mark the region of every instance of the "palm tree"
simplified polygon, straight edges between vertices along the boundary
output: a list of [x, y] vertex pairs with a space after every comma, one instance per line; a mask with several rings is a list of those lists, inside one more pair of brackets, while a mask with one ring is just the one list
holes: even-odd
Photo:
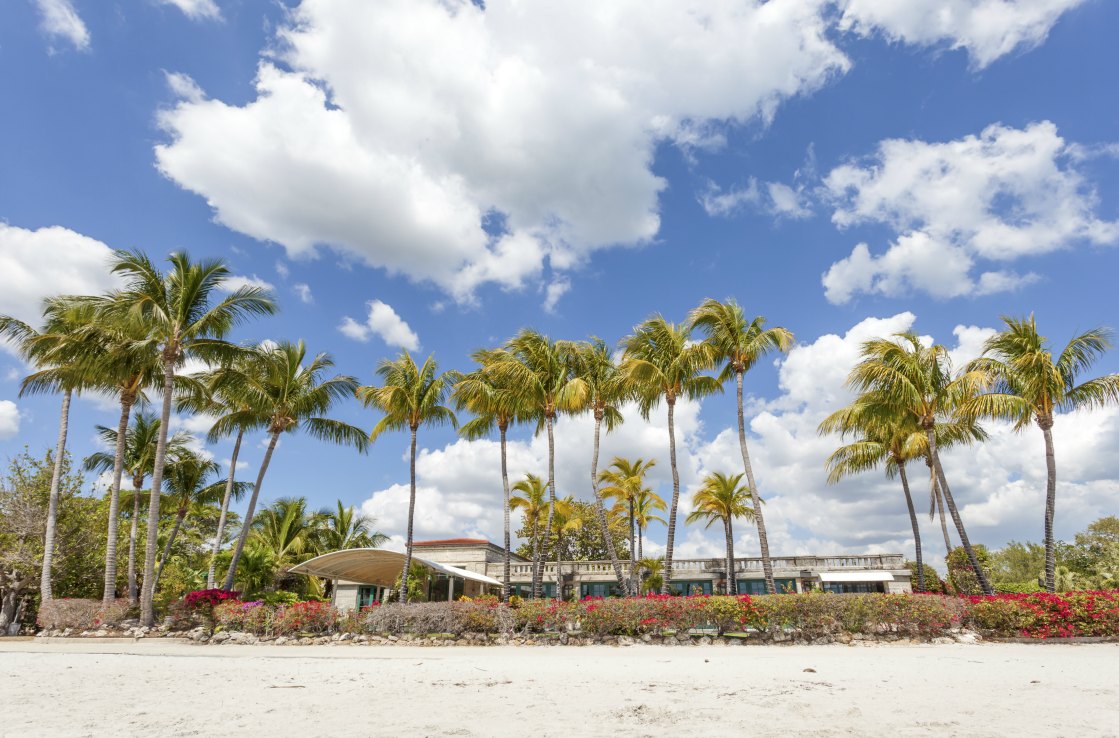
[[1110, 347], [1110, 330], [1097, 328], [1073, 337], [1055, 359], [1045, 337], [1038, 333], [1033, 314], [1024, 320], [1003, 316], [1006, 329], [985, 341], [984, 356], [971, 363], [969, 368], [987, 374], [993, 390], [975, 397], [965, 409], [971, 414], [1011, 421], [1018, 432], [1034, 422], [1041, 430], [1044, 438], [1047, 475], [1044, 521], [1046, 590], [1055, 592], [1055, 546], [1053, 529], [1056, 495], [1056, 465], [1052, 430], [1055, 412], [1065, 412], [1119, 403], [1119, 373], [1078, 382], [1080, 376]]
[[[537, 422], [537, 434], [543, 429], [547, 431], [549, 463], [548, 478], [549, 507], [544, 536], [545, 540], [550, 540], [554, 515], [555, 491], [554, 446], [554, 424], [558, 413], [581, 408], [586, 403], [586, 388], [582, 383], [573, 381], [566, 357], [551, 339], [535, 331], [526, 328], [508, 342], [504, 351], [493, 353], [493, 361], [484, 369], [524, 401], [531, 418]], [[540, 597], [542, 571], [534, 569], [533, 580], [534, 596]]]
[[453, 397], [459, 410], [467, 409], [476, 416], [460, 428], [460, 434], [469, 441], [488, 437], [495, 426], [499, 432], [503, 497], [504, 536], [502, 600], [507, 602], [509, 597], [511, 560], [510, 509], [510, 490], [507, 467], [507, 432], [512, 423], [525, 421], [529, 414], [524, 398], [502, 382], [490, 372], [485, 371], [487, 366], [504, 357], [501, 351], [479, 350], [471, 357], [480, 365], [480, 369], [465, 375], [454, 375]]
[[[121, 461], [122, 474], [127, 474], [131, 480], [133, 489], [131, 494], [132, 512], [130, 526], [128, 560], [128, 594], [131, 605], [138, 603], [138, 586], [135, 555], [144, 481], [153, 472], [160, 422], [153, 414], [141, 412], [131, 418], [131, 425], [124, 434]], [[86, 471], [102, 473], [116, 470], [117, 453], [95, 452], [85, 459], [84, 466]], [[185, 454], [192, 439], [188, 433], [180, 431], [168, 438], [166, 454], [169, 460], [177, 459]], [[97, 425], [97, 434], [102, 443], [108, 447], [118, 448], [121, 439], [120, 430]], [[114, 565], [114, 594], [116, 569]]]
[[40, 581], [40, 596], [42, 603], [53, 599], [52, 572], [61, 478], [69, 426], [69, 410], [73, 393], [97, 385], [88, 367], [103, 356], [102, 346], [90, 336], [88, 328], [92, 322], [92, 313], [80, 298], [58, 297], [45, 300], [43, 304], [44, 326], [40, 332], [28, 324], [8, 316], [0, 316], [0, 337], [12, 342], [23, 359], [37, 369], [21, 383], [20, 395], [62, 391], [62, 398], [58, 439], [55, 451], [44, 538], [43, 560]]
[[436, 426], [449, 424], [457, 429], [457, 420], [453, 411], [444, 405], [453, 378], [444, 373], [440, 374], [433, 356], [429, 356], [419, 368], [408, 351], [402, 351], [396, 360], [383, 360], [376, 371], [384, 383], [380, 386], [364, 386], [357, 389], [357, 397], [366, 404], [385, 413], [370, 434], [369, 440], [374, 441], [387, 431], [408, 430], [411, 436], [410, 447], [410, 490], [405, 559], [401, 575], [400, 601], [407, 602], [409, 568], [412, 560], [414, 515], [416, 495], [416, 467], [417, 433], [421, 425]]
[[726, 593], [732, 596], [736, 594], [733, 542], [733, 519], [740, 517], [752, 520], [756, 515], [756, 510], [749, 505], [753, 497], [748, 489], [741, 484], [744, 474], [728, 475], [718, 472], [714, 472], [703, 479], [700, 487], [693, 496], [693, 511], [686, 517], [686, 524], [705, 521], [707, 529], [716, 522], [722, 522], [726, 541]]
[[354, 548], [377, 548], [389, 542], [389, 536], [373, 530], [375, 522], [374, 518], [358, 511], [356, 507], [345, 507], [341, 500], [337, 500], [335, 509], [323, 508], [318, 514], [321, 524], [317, 533], [316, 549], [321, 553]]
[[539, 592], [536, 587], [536, 577], [541, 558], [540, 547], [540, 524], [549, 506], [546, 501], [547, 485], [539, 476], [529, 473], [522, 479], [513, 484], [510, 500], [510, 510], [522, 510], [524, 525], [530, 532], [532, 551], [533, 581], [533, 597], [539, 597]]
[[[558, 581], [562, 582], [561, 565], [566, 542], [565, 534], [569, 532], [578, 532], [589, 521], [585, 521], [572, 496], [567, 496], [556, 501], [554, 525], [555, 523], [555, 555]], [[557, 599], [563, 599], [563, 589], [557, 589]], [[609, 537], [609, 531], [605, 534]]]
[[667, 503], [649, 487], [642, 487], [638, 492], [633, 501], [633, 517], [637, 530], [637, 558], [639, 562], [643, 557], [643, 536], [650, 523], [655, 522], [666, 524], [666, 520], [655, 513], [667, 511]]
[[306, 499], [302, 497], [286, 497], [278, 499], [257, 514], [251, 524], [251, 536], [256, 545], [269, 552], [273, 568], [273, 586], [279, 586], [290, 568], [318, 554], [317, 546], [328, 513], [308, 512]]
[[655, 459], [645, 460], [640, 458], [633, 461], [620, 457], [614, 457], [609, 467], [599, 474], [598, 481], [601, 486], [597, 492], [604, 498], [612, 499], [629, 521], [630, 538], [629, 543], [630, 554], [629, 573], [631, 582], [627, 589], [635, 592], [637, 575], [636, 562], [638, 558], [635, 538], [636, 518], [635, 509], [643, 490], [650, 491], [645, 488], [644, 477], [656, 463]]
[[936, 429], [938, 421], [951, 420], [976, 394], [986, 381], [984, 373], [973, 370], [953, 376], [947, 350], [941, 345], [924, 346], [916, 333], [899, 333], [891, 339], [880, 338], [867, 341], [861, 346], [862, 360], [852, 369], [847, 384], [857, 392], [864, 393], [863, 401], [876, 407], [876, 412], [911, 418], [925, 434], [937, 481], [970, 563], [984, 592], [993, 593], [968, 537], [944, 473], [937, 446]]
[[679, 501], [679, 476], [677, 464], [674, 418], [675, 403], [681, 398], [697, 399], [721, 390], [721, 384], [715, 379], [701, 373], [714, 365], [717, 355], [708, 343], [693, 343], [690, 339], [690, 328], [670, 323], [657, 314], [637, 327], [634, 333], [623, 340], [625, 354], [622, 369], [636, 394], [641, 415], [647, 420], [651, 412], [663, 399], [667, 407], [670, 460], [673, 483], [673, 490], [669, 512], [662, 593], [667, 594], [671, 578], [676, 518]]
[[766, 527], [746, 441], [743, 396], [744, 375], [763, 357], [774, 352], [787, 353], [794, 341], [793, 333], [782, 327], [766, 328], [766, 318], [758, 316], [748, 322], [742, 307], [732, 299], [724, 303], [708, 298], [689, 314], [690, 325], [706, 333], [706, 342], [713, 348], [718, 361], [726, 362], [718, 380], [724, 384], [733, 376], [736, 383], [739, 444], [756, 523], [766, 589], [769, 594], [776, 593]]
[[638, 563], [644, 577], [640, 588], [644, 594], [661, 589], [664, 581], [664, 561], [663, 557], [649, 557], [641, 559]]
[[631, 579], [625, 576], [609, 529], [606, 511], [599, 489], [598, 463], [600, 446], [600, 431], [604, 422], [607, 434], [624, 421], [623, 417], [617, 406], [629, 397], [629, 389], [605, 342], [595, 336], [588, 341], [579, 343], [557, 342], [558, 349], [566, 354], [573, 369], [574, 381], [583, 385], [582, 395], [586, 397], [586, 407], [591, 410], [594, 421], [593, 448], [591, 466], [591, 484], [597, 519], [606, 544], [606, 549], [620, 587], [627, 594], [637, 594], [630, 589]]
[[[281, 435], [301, 429], [314, 438], [331, 443], [352, 446], [363, 453], [368, 445], [368, 437], [360, 428], [326, 416], [337, 402], [354, 395], [358, 385], [355, 378], [345, 375], [323, 377], [335, 364], [327, 353], [319, 353], [307, 364], [305, 343], [283, 341], [258, 347], [250, 356], [221, 370], [223, 376], [216, 378], [217, 383], [235, 394], [250, 409], [239, 411], [242, 417], [266, 417], [269, 440], [250, 498], [244, 521], [235, 546], [223, 586], [228, 591], [232, 589], [237, 567], [253, 524], [255, 509], [272, 456]], [[236, 412], [228, 416], [230, 426], [238, 423]]]
[[168, 431], [176, 370], [188, 357], [211, 362], [227, 361], [235, 349], [222, 339], [237, 325], [253, 317], [273, 314], [277, 308], [268, 292], [258, 287], [239, 287], [215, 304], [211, 300], [230, 276], [228, 268], [219, 260], [193, 262], [185, 253], [174, 253], [168, 258], [172, 268], [165, 274], [145, 255], [139, 252], [116, 251], [112, 271], [125, 279], [125, 289], [113, 294], [105, 311], [107, 319], [132, 321], [142, 327], [147, 338], [158, 345], [163, 376], [161, 422], [153, 471], [149, 506], [143, 587], [141, 595], [141, 622], [148, 627], [154, 624], [153, 596], [160, 494], [163, 482]]

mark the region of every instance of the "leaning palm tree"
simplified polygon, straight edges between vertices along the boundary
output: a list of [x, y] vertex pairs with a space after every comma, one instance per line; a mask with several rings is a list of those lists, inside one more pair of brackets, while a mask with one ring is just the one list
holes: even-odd
[[[271, 459], [281, 435], [301, 430], [316, 439], [340, 445], [349, 445], [364, 453], [368, 445], [368, 437], [360, 428], [326, 416], [339, 401], [352, 397], [358, 386], [356, 379], [346, 375], [324, 376], [335, 364], [327, 353], [319, 353], [308, 364], [304, 342], [283, 342], [259, 346], [249, 358], [226, 367], [217, 382], [223, 386], [237, 389], [238, 397], [250, 409], [242, 411], [246, 416], [267, 416], [266, 429], [269, 439], [226, 575], [223, 589], [232, 590], [238, 564], [253, 524], [255, 509]], [[236, 414], [232, 412], [230, 424], [237, 423]]]
[[984, 592], [990, 594], [994, 592], [979, 562], [966, 531], [945, 476], [937, 447], [936, 428], [938, 422], [954, 419], [984, 385], [986, 381], [984, 372], [973, 370], [953, 375], [947, 349], [940, 345], [925, 346], [916, 334], [907, 331], [890, 338], [873, 339], [864, 343], [861, 350], [862, 358], [849, 374], [848, 386], [864, 395], [863, 401], [876, 407], [873, 412], [911, 418], [926, 436], [930, 456], [940, 489], [970, 563]]
[[385, 545], [389, 540], [389, 536], [374, 530], [375, 519], [352, 506], [348, 507], [344, 506], [341, 500], [337, 500], [335, 509], [325, 508], [318, 513], [321, 524], [316, 535], [316, 548], [319, 553], [356, 548], [375, 548]]
[[533, 575], [533, 597], [540, 597], [534, 581], [541, 561], [540, 528], [549, 505], [546, 499], [547, 493], [547, 485], [539, 476], [529, 473], [522, 479], [513, 484], [510, 500], [510, 510], [522, 510], [523, 528], [528, 531], [531, 543]]
[[624, 354], [622, 369], [636, 395], [640, 412], [646, 420], [663, 399], [667, 407], [670, 461], [673, 485], [668, 521], [662, 593], [667, 594], [672, 574], [672, 563], [680, 484], [677, 464], [674, 415], [676, 402], [682, 398], [697, 399], [721, 390], [721, 385], [716, 379], [701, 373], [715, 366], [716, 355], [710, 344], [691, 342], [689, 327], [668, 322], [656, 314], [637, 327], [634, 333], [623, 340]]
[[43, 304], [44, 327], [38, 331], [28, 324], [8, 316], [0, 316], [0, 339], [9, 339], [24, 360], [35, 367], [35, 371], [24, 379], [21, 385], [20, 395], [61, 392], [62, 398], [58, 440], [56, 445], [48, 503], [40, 584], [40, 597], [43, 602], [53, 599], [52, 570], [61, 480], [69, 426], [69, 411], [73, 393], [99, 385], [89, 367], [103, 356], [103, 346], [86, 330], [93, 322], [91, 312], [80, 298], [59, 297], [45, 300]]
[[637, 518], [635, 512], [636, 506], [645, 488], [645, 476], [656, 463], [655, 459], [645, 460], [640, 458], [631, 461], [622, 457], [614, 457], [608, 468], [599, 473], [598, 480], [599, 486], [598, 493], [604, 498], [613, 500], [618, 511], [627, 518], [629, 526], [629, 548], [630, 552], [629, 573], [630, 585], [626, 588], [636, 594], [637, 561], [638, 557], [635, 538]]
[[160, 495], [164, 475], [168, 429], [173, 397], [176, 371], [189, 357], [210, 362], [227, 361], [235, 352], [234, 347], [222, 340], [234, 327], [250, 318], [274, 313], [276, 308], [269, 292], [257, 287], [240, 287], [215, 303], [213, 299], [230, 277], [229, 269], [220, 260], [194, 262], [185, 253], [174, 253], [169, 258], [171, 269], [165, 274], [145, 255], [139, 252], [116, 251], [112, 271], [125, 279], [125, 289], [112, 294], [104, 312], [107, 320], [134, 322], [159, 347], [162, 376], [162, 403], [159, 432], [149, 503], [143, 586], [141, 594], [141, 623], [149, 627], [154, 624], [153, 596]]
[[526, 421], [530, 414], [525, 398], [484, 368], [505, 356], [502, 351], [479, 350], [471, 357], [480, 365], [479, 369], [464, 375], [454, 375], [453, 397], [458, 409], [470, 411], [475, 417], [460, 428], [460, 434], [469, 441], [489, 437], [495, 427], [499, 434], [501, 472], [503, 492], [503, 514], [504, 522], [502, 600], [508, 601], [510, 589], [511, 553], [510, 509], [510, 489], [507, 467], [507, 431], [513, 423]]
[[[531, 418], [537, 423], [537, 434], [546, 429], [548, 444], [548, 482], [549, 506], [544, 535], [545, 541], [551, 538], [555, 499], [554, 426], [558, 414], [580, 408], [586, 404], [586, 390], [582, 383], [573, 381], [568, 362], [553, 340], [535, 331], [526, 329], [508, 341], [504, 350], [493, 354], [494, 360], [484, 368], [497, 381], [508, 387], [527, 404]], [[533, 582], [533, 595], [539, 597], [542, 577], [541, 572], [534, 569]]]
[[593, 448], [591, 466], [591, 486], [597, 520], [606, 544], [606, 550], [620, 587], [626, 595], [636, 595], [631, 589], [631, 578], [625, 576], [609, 528], [605, 506], [598, 488], [599, 481], [598, 468], [601, 429], [604, 423], [608, 434], [625, 420], [617, 407], [631, 395], [630, 390], [606, 343], [597, 337], [592, 337], [589, 341], [576, 343], [568, 342], [557, 342], [558, 349], [566, 354], [573, 370], [574, 381], [583, 385], [582, 394], [594, 420]]
[[744, 376], [760, 359], [773, 352], [787, 353], [793, 343], [793, 333], [782, 327], [766, 327], [766, 318], [758, 316], [748, 321], [741, 306], [732, 299], [724, 303], [708, 298], [689, 314], [690, 324], [706, 333], [706, 342], [711, 346], [719, 361], [726, 362], [718, 380], [725, 383], [733, 376], [736, 382], [738, 431], [740, 449], [751, 498], [758, 535], [766, 589], [769, 594], [776, 594], [767, 535], [757, 487], [746, 441], [743, 395]]
[[970, 369], [985, 373], [992, 385], [992, 390], [973, 399], [965, 408], [966, 413], [1011, 421], [1018, 432], [1034, 423], [1041, 429], [1044, 438], [1047, 475], [1044, 520], [1045, 555], [1045, 585], [1048, 592], [1055, 592], [1056, 581], [1053, 525], [1056, 497], [1056, 465], [1052, 430], [1055, 413], [1119, 403], [1119, 373], [1079, 382], [1079, 377], [1110, 347], [1110, 330], [1097, 328], [1073, 337], [1055, 359], [1045, 337], [1038, 333], [1035, 319], [1032, 314], [1026, 319], [1003, 317], [1006, 328], [986, 341], [983, 357], [971, 362]]
[[755, 495], [750, 495], [750, 490], [741, 484], [744, 474], [728, 475], [718, 472], [714, 472], [703, 479], [700, 487], [693, 496], [693, 511], [686, 517], [686, 523], [705, 522], [707, 528], [717, 522], [722, 522], [724, 530], [726, 543], [726, 595], [733, 595], [737, 594], [734, 564], [733, 533], [733, 519], [738, 518], [753, 519], [756, 515], [756, 510], [750, 504]]
[[396, 360], [383, 360], [376, 371], [384, 383], [380, 386], [364, 386], [357, 389], [357, 396], [368, 407], [373, 407], [385, 414], [369, 435], [369, 441], [374, 441], [387, 431], [409, 430], [410, 434], [410, 488], [405, 559], [401, 575], [400, 600], [405, 603], [408, 598], [408, 580], [413, 548], [413, 532], [416, 495], [416, 458], [418, 429], [422, 426], [438, 426], [448, 424], [457, 429], [457, 420], [453, 411], [444, 404], [451, 387], [452, 378], [446, 373], [439, 373], [434, 356], [430, 356], [418, 367], [409, 352], [403, 350]]

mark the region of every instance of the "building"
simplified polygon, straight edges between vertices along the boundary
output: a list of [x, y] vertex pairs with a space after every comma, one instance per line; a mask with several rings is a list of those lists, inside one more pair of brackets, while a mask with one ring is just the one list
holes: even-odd
[[[837, 593], [874, 592], [897, 593], [911, 591], [910, 573], [901, 554], [871, 554], [859, 555], [771, 557], [778, 592], [804, 592], [814, 588]], [[428, 600], [454, 600], [460, 597], [500, 592], [503, 575], [504, 549], [486, 540], [461, 538], [414, 542], [413, 562], [430, 570], [427, 589]], [[404, 554], [383, 549], [350, 549], [321, 555], [293, 568], [293, 572], [320, 576], [334, 580], [334, 604], [341, 609], [359, 608], [381, 599], [397, 581], [403, 566]], [[564, 598], [618, 595], [616, 576], [610, 561], [560, 562]], [[726, 559], [674, 559], [670, 587], [681, 594], [710, 594], [725, 591]], [[739, 594], [765, 594], [761, 558], [737, 558], [733, 564]], [[527, 559], [511, 554], [510, 581], [514, 595], [531, 596], [532, 565]], [[554, 598], [556, 589], [556, 561], [543, 564], [543, 595]]]

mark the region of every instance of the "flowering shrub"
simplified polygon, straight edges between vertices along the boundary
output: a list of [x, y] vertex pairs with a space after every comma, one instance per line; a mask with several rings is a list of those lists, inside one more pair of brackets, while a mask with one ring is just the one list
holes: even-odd
[[208, 589], [188, 592], [182, 599], [172, 604], [169, 612], [174, 627], [183, 628], [200, 625], [211, 629], [216, 625], [215, 614], [215, 608], [223, 602], [236, 601], [240, 593], [227, 591], [220, 589]]
[[237, 599], [240, 593], [228, 591], [221, 589], [209, 589], [205, 590], [198, 590], [187, 593], [183, 599], [183, 603], [186, 608], [190, 610], [199, 610], [212, 609], [222, 602]]
[[362, 632], [382, 635], [425, 634], [447, 634], [458, 635], [468, 632], [482, 632], [505, 633], [512, 631], [514, 619], [509, 608], [495, 603], [463, 602], [408, 603], [391, 603], [363, 609], [357, 628]]
[[1037, 593], [970, 597], [970, 621], [979, 630], [1002, 636], [1019, 636], [1044, 639], [1058, 637], [1099, 636], [1119, 637], [1119, 591], [1081, 591], [1057, 594]]
[[[339, 612], [331, 604], [315, 601], [306, 601], [277, 607], [272, 615], [271, 630], [275, 635], [288, 635], [302, 633], [322, 634], [333, 630], [339, 619]], [[261, 605], [258, 609], [262, 609], [267, 606]]]
[[117, 624], [127, 616], [130, 607], [128, 599], [116, 599], [106, 607], [100, 599], [84, 599], [58, 598], [40, 604], [36, 621], [40, 627], [50, 629], [61, 629], [70, 628], [84, 630], [92, 630]]

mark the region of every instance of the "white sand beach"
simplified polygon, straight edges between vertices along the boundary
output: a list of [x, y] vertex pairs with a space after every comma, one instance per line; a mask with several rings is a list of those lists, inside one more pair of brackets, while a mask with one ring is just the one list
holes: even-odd
[[994, 644], [917, 646], [695, 647], [541, 647], [441, 648], [336, 646], [198, 646], [179, 641], [0, 640], [0, 736], [202, 735], [501, 736], [809, 735], [814, 736], [1119, 736], [1119, 645]]

